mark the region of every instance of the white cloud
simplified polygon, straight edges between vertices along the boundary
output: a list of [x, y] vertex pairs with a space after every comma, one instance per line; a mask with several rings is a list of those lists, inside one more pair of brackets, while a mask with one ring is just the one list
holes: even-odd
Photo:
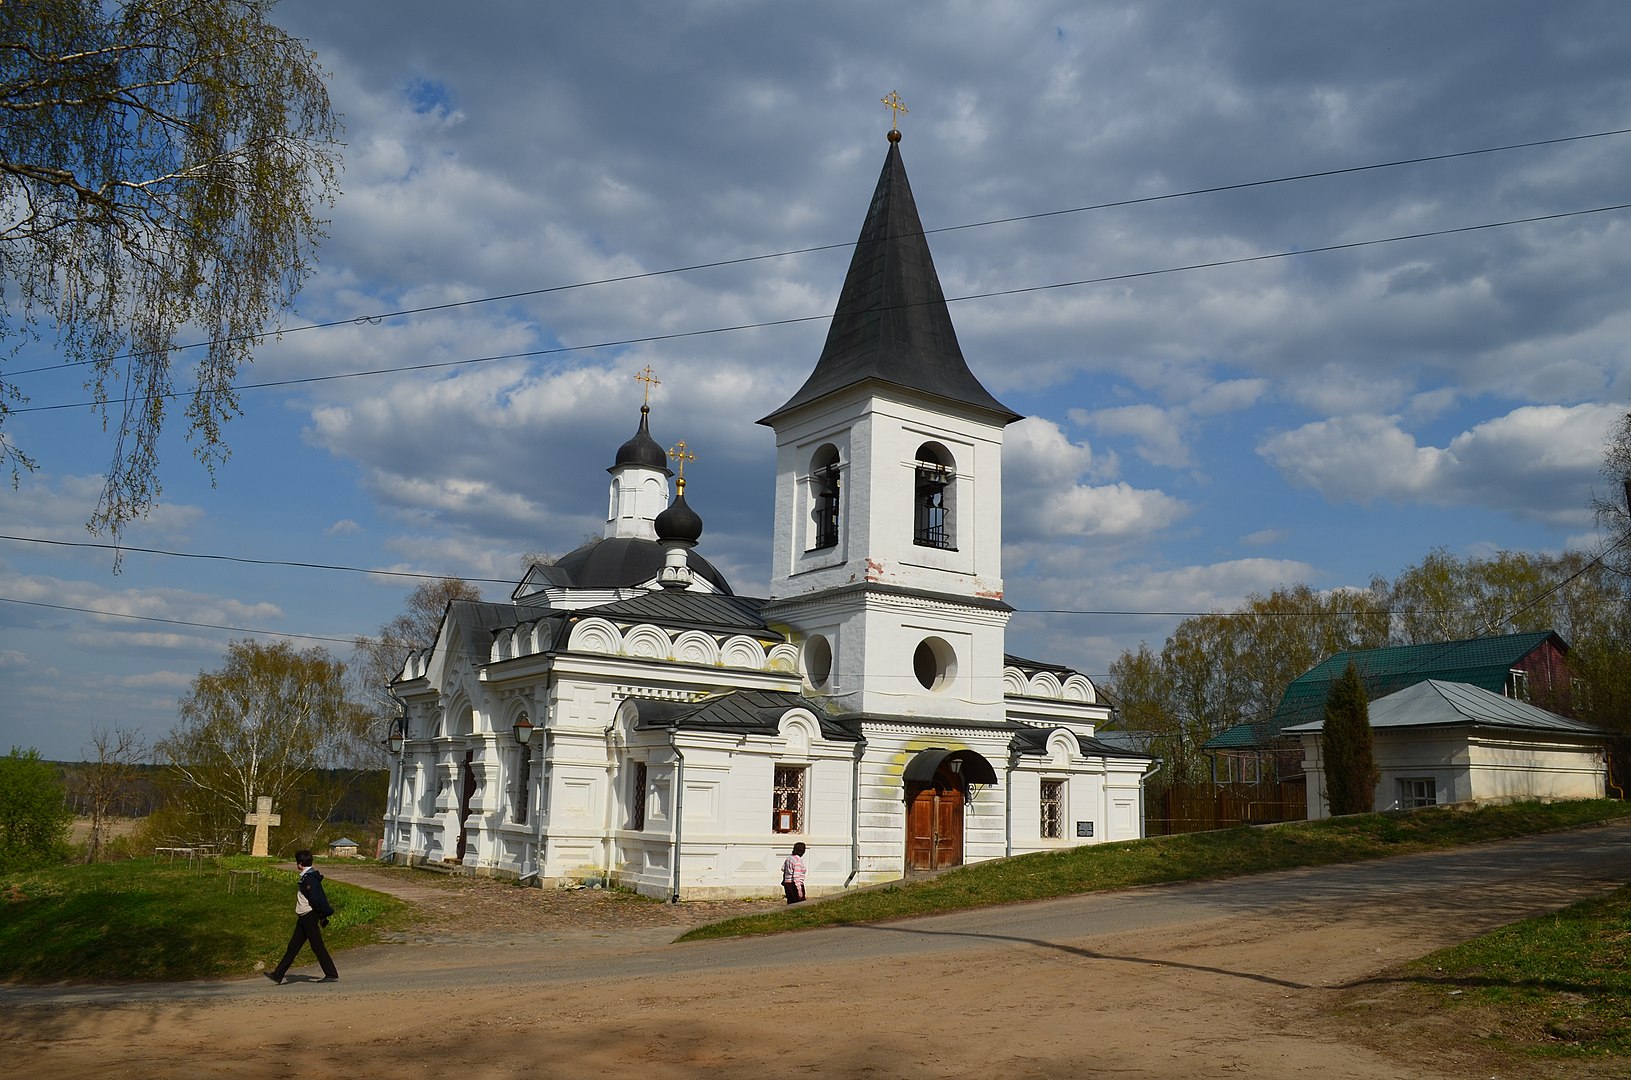
[[1032, 416], [1012, 426], [1005, 442], [1004, 465], [1005, 533], [1013, 543], [1051, 539], [1065, 542], [1074, 538], [1126, 538], [1156, 534], [1184, 516], [1189, 510], [1182, 502], [1157, 490], [1140, 490], [1124, 482], [1101, 485], [1079, 483], [1080, 479], [1093, 473], [1093, 455], [1089, 446], [1070, 442], [1055, 423]]
[[1610, 427], [1624, 415], [1617, 405], [1526, 406], [1484, 422], [1454, 437], [1445, 447], [1422, 446], [1391, 417], [1351, 416], [1318, 422], [1263, 440], [1258, 451], [1295, 484], [1315, 489], [1332, 502], [1368, 503], [1379, 499], [1446, 505], [1477, 505], [1556, 524], [1579, 523], [1589, 518], [1589, 490]]

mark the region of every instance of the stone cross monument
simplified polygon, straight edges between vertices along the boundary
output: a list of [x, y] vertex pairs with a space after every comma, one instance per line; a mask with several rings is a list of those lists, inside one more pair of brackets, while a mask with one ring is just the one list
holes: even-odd
[[245, 817], [244, 823], [255, 827], [251, 851], [251, 856], [264, 857], [269, 855], [268, 842], [268, 833], [269, 827], [281, 825], [281, 815], [271, 813], [272, 799], [266, 796], [259, 796], [256, 801], [256, 810]]

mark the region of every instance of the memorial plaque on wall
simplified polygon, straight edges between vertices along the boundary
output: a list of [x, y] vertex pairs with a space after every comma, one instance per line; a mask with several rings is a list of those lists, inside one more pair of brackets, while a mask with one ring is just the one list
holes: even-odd
[[1092, 837], [1094, 834], [1094, 822], [1090, 821], [1076, 821], [1076, 837]]

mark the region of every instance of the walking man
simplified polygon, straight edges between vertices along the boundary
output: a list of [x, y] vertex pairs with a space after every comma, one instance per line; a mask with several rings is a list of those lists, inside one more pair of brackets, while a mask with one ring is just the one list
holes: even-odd
[[302, 850], [295, 854], [295, 863], [300, 870], [295, 903], [296, 922], [291, 939], [283, 959], [274, 971], [264, 973], [267, 978], [280, 985], [303, 945], [309, 943], [324, 973], [322, 982], [338, 981], [339, 975], [323, 940], [321, 930], [333, 912], [322, 886], [322, 874], [314, 868], [312, 851]]

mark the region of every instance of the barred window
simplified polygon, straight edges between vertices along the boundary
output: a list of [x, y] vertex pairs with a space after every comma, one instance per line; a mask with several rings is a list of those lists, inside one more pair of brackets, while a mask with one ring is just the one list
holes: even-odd
[[1064, 782], [1060, 780], [1042, 780], [1041, 785], [1040, 812], [1040, 823], [1041, 837], [1045, 839], [1061, 839], [1064, 834], [1063, 824], [1064, 814]]
[[913, 541], [915, 545], [943, 549], [955, 549], [955, 543], [952, 525], [953, 499], [955, 474], [949, 454], [936, 444], [926, 442], [917, 450], [915, 468], [914, 519]]
[[804, 829], [805, 782], [806, 769], [802, 767], [792, 767], [776, 766], [774, 773], [774, 786], [772, 831], [776, 833], [802, 833]]
[[1399, 780], [1399, 804], [1402, 809], [1418, 808], [1437, 805], [1436, 792], [1436, 781], [1432, 778], [1405, 778]]
[[646, 796], [648, 775], [646, 762], [635, 762], [631, 782], [631, 789], [629, 793], [629, 829], [642, 832], [646, 826]]
[[812, 498], [813, 542], [810, 546], [811, 550], [816, 550], [836, 547], [838, 543], [841, 505], [839, 458], [837, 448], [830, 444], [824, 444], [813, 457], [810, 481]]

